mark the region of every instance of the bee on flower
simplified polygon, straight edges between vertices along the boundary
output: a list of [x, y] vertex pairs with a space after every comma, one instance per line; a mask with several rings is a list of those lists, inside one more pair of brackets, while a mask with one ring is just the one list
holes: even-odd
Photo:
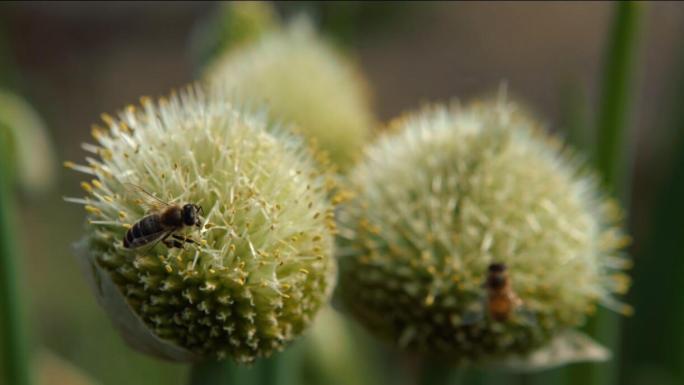
[[274, 123], [262, 112], [240, 108], [221, 94], [190, 88], [155, 102], [143, 97], [140, 107], [127, 107], [115, 117], [103, 115], [104, 126], [93, 127], [94, 143], [82, 145], [88, 154], [84, 165], [67, 161], [66, 166], [89, 177], [82, 184], [86, 196], [66, 200], [84, 205], [87, 215], [85, 233], [77, 248], [99, 300], [126, 341], [140, 351], [181, 362], [228, 357], [245, 364], [282, 349], [308, 327], [318, 310], [326, 304], [335, 282], [336, 265], [332, 257], [333, 209], [327, 198], [325, 180], [303, 141]]
[[[615, 299], [615, 294], [624, 294], [629, 278], [622, 272], [628, 265], [621, 250], [629, 240], [623, 232], [621, 210], [602, 193], [596, 178], [571, 151], [543, 132], [540, 125], [516, 104], [504, 99], [463, 106], [433, 106], [394, 121], [387, 133], [368, 149], [363, 160], [349, 173], [349, 188], [355, 196], [340, 208], [339, 231], [340, 292], [349, 311], [376, 334], [406, 350], [439, 355], [458, 363], [516, 359], [519, 365], [544, 348], [564, 349], [562, 354], [547, 351], [533, 357], [536, 366], [550, 366], [573, 360], [607, 358], [607, 351], [572, 329], [581, 326], [597, 304], [628, 314], [631, 308]], [[581, 352], [567, 347], [583, 347]]]

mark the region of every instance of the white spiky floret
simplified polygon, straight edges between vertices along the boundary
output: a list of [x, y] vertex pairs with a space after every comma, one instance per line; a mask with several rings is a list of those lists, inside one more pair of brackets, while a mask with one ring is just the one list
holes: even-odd
[[[67, 167], [90, 175], [94, 179], [82, 183], [87, 197], [66, 199], [84, 204], [88, 214], [85, 239], [79, 244], [100, 298], [126, 339], [139, 350], [176, 360], [231, 357], [240, 362], [248, 362], [281, 349], [307, 327], [320, 307], [326, 303], [334, 286], [335, 264], [331, 256], [334, 225], [325, 182], [303, 141], [271, 122], [264, 113], [249, 111], [227, 101], [224, 96], [190, 88], [156, 103], [144, 97], [140, 108], [129, 106], [115, 118], [103, 114], [106, 127], [93, 127], [96, 144], [84, 144], [83, 148], [90, 153], [84, 166], [67, 161]], [[126, 183], [132, 183], [166, 201], [178, 204], [195, 203], [203, 207], [205, 214], [201, 230], [185, 229], [184, 234], [199, 242], [171, 249], [161, 244], [132, 250], [123, 249], [122, 240], [126, 230], [147, 214], [138, 197], [132, 195]], [[132, 314], [120, 314], [127, 304]]]
[[223, 88], [245, 100], [266, 103], [275, 116], [296, 123], [298, 131], [316, 144], [319, 149], [325, 152], [339, 169], [347, 169], [360, 155], [363, 146], [370, 136], [375, 121], [370, 108], [366, 83], [357, 69], [324, 41], [318, 37], [307, 18], [298, 18], [285, 28], [269, 31], [253, 44], [245, 45], [227, 52], [210, 66], [205, 74], [206, 81], [216, 87]]
[[[624, 312], [629, 309], [613, 298], [613, 293], [625, 293], [629, 279], [620, 271], [628, 265], [620, 250], [628, 242], [620, 226], [622, 220], [618, 206], [601, 193], [596, 177], [582, 165], [581, 160], [554, 138], [544, 133], [541, 126], [517, 105], [503, 99], [466, 106], [433, 106], [393, 122], [390, 132], [368, 149], [365, 159], [349, 174], [349, 185], [356, 197], [341, 208], [339, 224], [340, 290], [351, 312], [378, 334], [410, 350], [451, 355], [456, 362], [481, 361], [531, 352], [565, 331], [582, 324], [598, 303]], [[513, 291], [523, 302], [507, 322], [496, 322], [487, 315], [485, 277], [490, 263], [506, 263]]]

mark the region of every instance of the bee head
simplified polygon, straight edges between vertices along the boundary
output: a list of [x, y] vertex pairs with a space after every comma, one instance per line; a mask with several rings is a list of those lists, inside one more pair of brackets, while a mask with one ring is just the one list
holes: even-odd
[[507, 268], [505, 264], [503, 263], [491, 263], [488, 268], [488, 271], [491, 273], [500, 273], [504, 272]]
[[488, 267], [488, 274], [486, 279], [485, 286], [491, 289], [498, 290], [504, 287], [507, 279], [506, 274], [507, 266], [503, 263], [491, 263]]
[[187, 226], [199, 226], [201, 222], [200, 221], [200, 217], [199, 213], [202, 212], [202, 208], [199, 206], [194, 204], [188, 203], [183, 206], [182, 211], [182, 215], [183, 223]]

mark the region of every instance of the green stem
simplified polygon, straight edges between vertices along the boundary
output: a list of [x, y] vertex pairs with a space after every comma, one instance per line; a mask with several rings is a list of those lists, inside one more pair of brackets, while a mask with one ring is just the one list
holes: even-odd
[[16, 250], [16, 238], [12, 208], [12, 186], [11, 167], [7, 156], [9, 147], [9, 131], [0, 126], [0, 315], [1, 331], [0, 339], [3, 364], [2, 378], [5, 384], [20, 385], [31, 385], [28, 358], [28, 345], [26, 341], [20, 293], [18, 286], [18, 254]]
[[191, 366], [189, 385], [226, 385], [235, 383], [231, 379], [232, 372], [230, 369], [230, 364], [224, 362], [214, 361], [207, 361], [194, 364]]
[[[676, 69], [672, 75], [672, 97], [665, 101], [667, 117], [658, 128], [672, 145], [669, 151], [673, 159], [663, 166], [665, 172], [661, 177], [662, 183], [648, 186], [659, 190], [651, 200], [651, 225], [641, 237], [639, 251], [635, 258], [638, 262], [632, 273], [633, 280], [638, 284], [638, 290], [631, 290], [630, 301], [637, 310], [636, 316], [626, 321], [623, 335], [631, 337], [625, 339], [623, 351], [624, 357], [621, 373], [626, 379], [641, 376], [646, 371], [670, 378], [672, 383], [684, 383], [684, 313], [684, 301], [675, 299], [684, 291], [684, 283], [681, 279], [684, 274], [684, 228], [682, 220], [684, 216], [684, 125], [684, 111], [681, 107], [681, 102], [684, 98], [684, 48], [680, 44]], [[666, 314], [654, 329], [652, 314]], [[653, 300], [664, 293], [671, 293], [661, 301]], [[653, 344], [653, 341], [668, 341], [664, 344]]]
[[277, 355], [264, 361], [260, 366], [260, 377], [261, 381], [258, 383], [261, 385], [274, 385], [279, 384], [279, 372], [281, 368], [279, 356]]
[[284, 351], [276, 354], [269, 358], [264, 360], [259, 364], [260, 376], [260, 385], [297, 385], [303, 383], [300, 374], [304, 347], [300, 340], [288, 348]]
[[[603, 177], [607, 189], [619, 197], [624, 207], [628, 205], [628, 195], [629, 167], [631, 160], [628, 155], [628, 123], [633, 75], [635, 64], [635, 53], [637, 49], [637, 35], [642, 5], [632, 1], [616, 3], [616, 13], [608, 47], [606, 60], [603, 71], [602, 90], [598, 118], [596, 152], [595, 157], [597, 166]], [[617, 383], [620, 324], [620, 316], [602, 308], [587, 327], [590, 334], [611, 349], [614, 355], [609, 363], [580, 365], [572, 373], [573, 383], [609, 385]]]
[[301, 383], [299, 376], [300, 350], [296, 345], [285, 351], [267, 359], [261, 359], [251, 366], [243, 366], [237, 365], [230, 361], [208, 361], [194, 364], [191, 368], [190, 373], [189, 385], [296, 385]]
[[418, 385], [460, 385], [463, 373], [463, 369], [457, 369], [445, 362], [439, 362], [428, 359], [425, 359], [420, 368]]
[[620, 196], [625, 192], [625, 184], [627, 177], [625, 164], [627, 157], [628, 118], [631, 105], [630, 101], [637, 46], [637, 35], [642, 4], [630, 1], [617, 3], [616, 14], [603, 71], [602, 90], [598, 120], [597, 145], [596, 162], [607, 187]]

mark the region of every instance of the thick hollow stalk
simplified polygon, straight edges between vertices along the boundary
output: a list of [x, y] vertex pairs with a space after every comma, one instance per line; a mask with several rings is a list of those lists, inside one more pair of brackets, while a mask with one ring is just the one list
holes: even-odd
[[601, 99], [598, 114], [596, 163], [608, 188], [624, 200], [625, 186], [628, 180], [628, 167], [623, 167], [630, 162], [628, 155], [628, 141], [629, 133], [628, 120], [630, 116], [631, 101], [637, 45], [637, 35], [642, 4], [630, 1], [617, 3], [613, 28], [610, 38], [603, 74]]
[[20, 385], [31, 385], [28, 358], [28, 351], [18, 281], [19, 274], [18, 270], [19, 260], [16, 245], [16, 231], [13, 214], [12, 184], [11, 169], [7, 155], [9, 147], [9, 139], [7, 130], [0, 125], [0, 330], [0, 337], [2, 364], [0, 375], [5, 384]]
[[225, 385], [233, 383], [231, 380], [231, 374], [230, 365], [224, 362], [210, 361], [193, 364], [190, 371], [190, 376], [189, 385]]
[[[612, 30], [608, 43], [604, 65], [600, 104], [598, 115], [596, 150], [595, 157], [597, 166], [602, 175], [605, 185], [609, 191], [619, 197], [624, 207], [628, 206], [628, 189], [631, 160], [628, 149], [629, 129], [628, 121], [630, 114], [634, 67], [635, 67], [639, 21], [642, 5], [635, 2], [618, 2]], [[619, 354], [620, 317], [602, 308], [588, 326], [588, 331], [615, 354], [609, 363], [580, 365], [573, 373], [573, 383], [609, 385], [617, 383], [617, 373]]]

